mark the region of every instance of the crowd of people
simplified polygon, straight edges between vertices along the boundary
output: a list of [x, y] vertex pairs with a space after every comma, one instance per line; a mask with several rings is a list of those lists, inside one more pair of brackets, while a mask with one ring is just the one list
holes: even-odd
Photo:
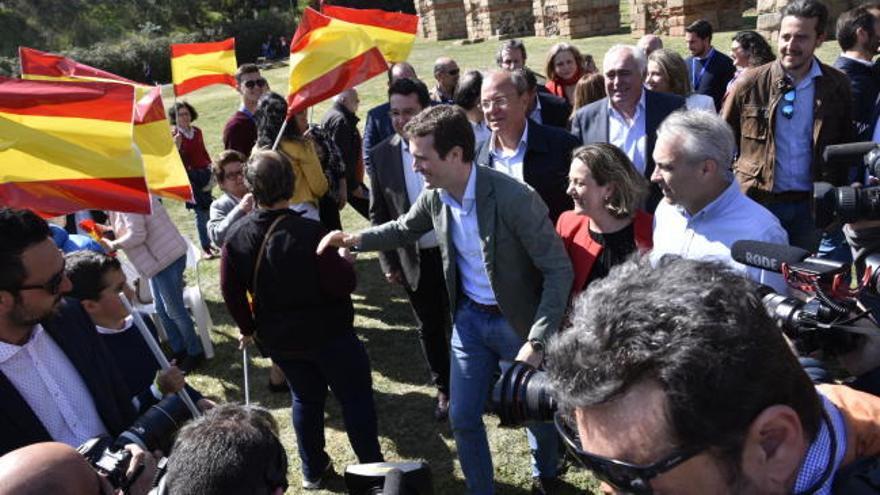
[[[383, 462], [368, 352], [353, 326], [356, 253], [375, 250], [386, 282], [402, 287], [408, 297], [436, 400], [425, 416], [450, 424], [469, 494], [494, 493], [494, 466], [482, 414], [497, 371], [514, 360], [547, 370], [561, 406], [555, 421], [527, 424], [533, 494], [559, 493], [561, 443], [613, 490], [681, 493], [760, 492], [831, 493], [837, 470], [880, 453], [880, 399], [843, 385], [814, 386], [756, 295], [756, 283], [790, 294], [784, 275], [734, 261], [730, 247], [742, 239], [795, 246], [844, 263], [853, 259], [842, 225], [817, 230], [810, 204], [814, 182], [840, 186], [869, 181], [859, 161], [825, 161], [826, 146], [879, 138], [880, 5], [864, 4], [839, 15], [835, 28], [842, 55], [829, 67], [815, 55], [827, 36], [828, 10], [819, 0], [794, 0], [782, 8], [775, 48], [756, 31], [736, 32], [727, 55], [713, 45], [713, 25], [700, 19], [685, 28], [688, 57], [664, 47], [661, 37], [649, 34], [633, 45], [615, 45], [596, 60], [565, 41], [548, 50], [541, 75], [529, 68], [525, 43], [514, 38], [499, 44], [493, 70], [464, 72], [450, 56], [435, 60], [430, 88], [405, 61], [388, 68], [387, 100], [368, 111], [360, 133], [360, 98], [355, 87], [339, 93], [319, 124], [307, 122], [305, 110], [287, 119], [287, 104], [253, 64], [242, 64], [236, 75], [241, 104], [222, 130], [223, 151], [211, 159], [193, 105], [180, 101], [171, 110], [172, 132], [192, 184], [196, 228], [204, 258], [220, 257], [220, 288], [243, 348], [252, 345], [272, 361], [269, 389], [289, 393], [304, 490], [320, 489], [336, 471], [323, 436], [328, 388], [339, 402], [350, 445], [360, 463]], [[259, 408], [216, 403], [186, 383], [186, 375], [204, 362], [204, 353], [182, 295], [187, 244], [158, 198], [152, 198], [152, 215], [110, 212], [97, 245], [62, 256], [46, 222], [27, 210], [0, 210], [0, 442], [0, 494], [55, 480], [20, 475], [24, 465], [39, 459], [69, 477], [85, 469], [69, 449], [101, 434], [116, 437], [159, 400], [185, 391], [204, 414], [180, 431], [158, 493], [275, 493], [287, 489], [287, 461], [274, 419]], [[150, 287], [171, 365], [153, 355], [118, 294], [130, 292], [117, 250]], [[130, 446], [132, 488], [156, 465], [150, 454]], [[347, 204], [372, 224], [365, 231], [344, 231], [340, 212]], [[880, 356], [862, 352], [860, 372], [880, 368]], [[81, 480], [107, 493], [104, 478]]]

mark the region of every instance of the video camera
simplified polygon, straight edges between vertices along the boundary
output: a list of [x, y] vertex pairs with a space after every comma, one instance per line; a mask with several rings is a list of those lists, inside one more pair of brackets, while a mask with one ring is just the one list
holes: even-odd
[[[815, 226], [823, 230], [836, 220], [846, 223], [862, 220], [880, 219], [880, 186], [854, 188], [849, 186], [835, 187], [826, 182], [815, 182], [813, 192]], [[880, 178], [880, 145], [873, 142], [859, 142], [836, 145], [830, 145], [825, 148], [823, 155], [826, 162], [844, 167], [848, 166], [860, 158], [866, 168], [869, 175]]]
[[182, 424], [192, 418], [192, 414], [178, 395], [169, 395], [153, 406], [142, 415], [125, 431], [115, 440], [106, 434], [88, 440], [78, 447], [77, 451], [90, 463], [97, 472], [105, 477], [114, 488], [126, 490], [131, 482], [125, 474], [131, 459], [131, 453], [125, 449], [126, 445], [135, 444], [148, 453], [158, 450], [169, 453], [175, 436]]

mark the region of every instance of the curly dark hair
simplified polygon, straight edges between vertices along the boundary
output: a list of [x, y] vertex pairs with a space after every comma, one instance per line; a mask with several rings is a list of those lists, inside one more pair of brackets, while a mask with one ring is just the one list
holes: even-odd
[[752, 67], [757, 67], [773, 61], [777, 58], [765, 38], [755, 31], [745, 30], [747, 31], [741, 31], [735, 34], [732, 40], [738, 43], [741, 48], [749, 53], [749, 65]]
[[258, 136], [256, 145], [260, 148], [267, 148], [271, 149], [280, 131], [284, 127], [284, 137], [294, 139], [301, 137], [300, 133], [296, 125], [290, 123], [285, 127], [284, 123], [287, 118], [287, 112], [288, 108], [286, 100], [280, 94], [273, 92], [269, 92], [260, 97], [254, 115], [254, 119], [256, 123]]

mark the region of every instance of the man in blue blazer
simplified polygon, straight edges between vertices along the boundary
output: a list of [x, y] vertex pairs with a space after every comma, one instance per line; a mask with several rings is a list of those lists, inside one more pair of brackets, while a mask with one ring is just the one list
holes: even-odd
[[[395, 133], [390, 116], [390, 106], [387, 101], [370, 109], [367, 114], [364, 126], [362, 151], [365, 170], [368, 174], [372, 166], [370, 152], [372, 148]], [[417, 78], [414, 68], [408, 62], [401, 62], [393, 65], [388, 71], [388, 83], [389, 87], [395, 80], [404, 78], [415, 79]]]
[[688, 74], [694, 92], [712, 97], [715, 103], [716, 111], [720, 111], [724, 95], [727, 89], [727, 85], [734, 75], [736, 70], [732, 60], [726, 55], [715, 49], [711, 44], [713, 31], [711, 24], [703, 18], [694, 22], [685, 28], [685, 39], [688, 49], [692, 55], [686, 59]]
[[478, 145], [476, 152], [476, 163], [501, 171], [531, 186], [541, 197], [548, 207], [551, 220], [554, 224], [561, 213], [573, 208], [572, 198], [566, 193], [568, 172], [570, 167], [572, 150], [580, 144], [577, 139], [561, 129], [540, 124], [526, 117], [527, 108], [532, 95], [528, 88], [527, 77], [523, 70], [492, 72], [483, 81], [481, 92], [481, 102], [488, 127], [493, 131], [490, 139]]
[[65, 273], [64, 258], [53, 242], [46, 222], [30, 211], [4, 208], [0, 210], [0, 398], [0, 455], [29, 444], [54, 440], [76, 447], [82, 442], [100, 434], [118, 435], [134, 422], [136, 413], [128, 390], [89, 317], [76, 301], [62, 298], [62, 294], [72, 287]]
[[841, 14], [837, 21], [837, 39], [842, 51], [841, 55], [834, 61], [833, 66], [847, 75], [851, 84], [853, 103], [853, 119], [859, 141], [871, 141], [876, 121], [875, 104], [880, 93], [880, 71], [873, 61], [880, 44], [880, 33], [877, 29], [880, 24], [877, 15], [879, 11], [863, 6], [859, 6]]
[[[474, 134], [462, 109], [444, 104], [426, 109], [410, 121], [405, 128], [414, 162], [412, 167], [424, 178], [426, 189], [407, 213], [400, 218], [355, 234], [336, 231], [327, 234], [318, 247], [319, 254], [329, 246], [356, 248], [366, 251], [385, 251], [411, 243], [433, 229], [437, 234], [454, 323], [451, 343], [450, 418], [462, 468], [470, 494], [486, 495], [494, 492], [492, 461], [482, 417], [488, 392], [499, 360], [520, 360], [537, 367], [542, 362], [545, 341], [557, 332], [563, 318], [573, 277], [570, 260], [548, 217], [548, 209], [533, 189], [500, 172], [474, 164]], [[541, 494], [557, 482], [557, 437], [550, 423], [528, 425], [534, 488]]]
[[[684, 107], [685, 99], [677, 95], [653, 92], [644, 88], [642, 83], [647, 63], [644, 53], [636, 47], [627, 45], [616, 45], [606, 53], [603, 65], [607, 97], [585, 106], [577, 111], [571, 126], [571, 132], [582, 144], [601, 143], [610, 143], [623, 150], [642, 174], [650, 181], [655, 166], [652, 156], [656, 140], [656, 131], [664, 119], [673, 112]], [[646, 211], [653, 212], [662, 197], [662, 193], [656, 185], [652, 185]]]

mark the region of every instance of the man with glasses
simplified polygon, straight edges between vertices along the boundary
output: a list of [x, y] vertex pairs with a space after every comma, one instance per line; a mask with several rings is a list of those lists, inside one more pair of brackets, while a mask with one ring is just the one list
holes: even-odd
[[[437, 401], [433, 417], [438, 421], [447, 420], [449, 405], [449, 308], [444, 279], [442, 259], [436, 234], [433, 230], [423, 235], [417, 242], [379, 253], [379, 261], [388, 283], [402, 285], [406, 291], [416, 321], [423, 353], [429, 369], [431, 380], [437, 391]], [[425, 188], [424, 180], [413, 168], [414, 159], [404, 132], [405, 125], [431, 103], [427, 87], [420, 80], [404, 78], [394, 81], [388, 89], [390, 115], [395, 134], [377, 145], [370, 152], [373, 167], [370, 171], [371, 196], [369, 213], [371, 224], [376, 227], [399, 217], [408, 211]]]
[[492, 132], [490, 139], [479, 144], [476, 153], [476, 163], [501, 171], [534, 188], [548, 206], [550, 219], [554, 224], [561, 213], [573, 207], [572, 198], [565, 192], [572, 150], [580, 144], [577, 139], [561, 129], [540, 124], [527, 118], [527, 110], [533, 94], [530, 90], [525, 69], [511, 71], [498, 71], [488, 74], [482, 83], [480, 103], [487, 123]]
[[458, 83], [460, 75], [460, 70], [456, 62], [451, 57], [440, 57], [435, 61], [433, 71], [434, 76], [437, 83], [430, 94], [433, 101], [438, 104], [454, 104], [454, 96]]
[[259, 67], [252, 63], [241, 64], [236, 73], [237, 89], [241, 96], [241, 106], [226, 123], [223, 132], [223, 139], [224, 149], [230, 149], [238, 151], [248, 157], [257, 139], [257, 130], [254, 115], [259, 98], [270, 90], [267, 80], [261, 76]]
[[880, 453], [880, 399], [837, 384], [814, 387], [755, 292], [755, 285], [719, 264], [668, 258], [654, 268], [644, 261], [631, 261], [613, 268], [609, 276], [589, 286], [570, 314], [571, 327], [549, 344], [547, 358], [550, 383], [560, 404], [555, 424], [576, 459], [616, 491], [639, 494], [802, 493], [829, 494], [840, 467]]
[[34, 443], [54, 440], [76, 447], [86, 440], [101, 434], [118, 435], [132, 423], [136, 414], [129, 392], [105, 347], [100, 343], [95, 327], [83, 309], [76, 301], [63, 298], [63, 294], [71, 289], [71, 283], [65, 274], [64, 258], [53, 242], [47, 223], [31, 211], [2, 208], [0, 212], [0, 398], [0, 454]]
[[[792, 245], [815, 252], [818, 246], [819, 234], [814, 225], [810, 204], [812, 187], [815, 181], [824, 181], [840, 187], [848, 181], [849, 164], [828, 163], [822, 157], [826, 145], [850, 142], [854, 136], [852, 121], [852, 101], [849, 81], [841, 72], [820, 62], [813, 54], [824, 40], [828, 16], [827, 7], [816, 0], [796, 0], [782, 7], [778, 46], [780, 57], [774, 62], [749, 71], [739, 79], [734, 93], [726, 100], [722, 115], [733, 129], [739, 149], [739, 156], [734, 165], [734, 170], [743, 192], [765, 206], [780, 219]], [[825, 250], [832, 251], [835, 243], [842, 243], [842, 235], [835, 241], [829, 240]]]

